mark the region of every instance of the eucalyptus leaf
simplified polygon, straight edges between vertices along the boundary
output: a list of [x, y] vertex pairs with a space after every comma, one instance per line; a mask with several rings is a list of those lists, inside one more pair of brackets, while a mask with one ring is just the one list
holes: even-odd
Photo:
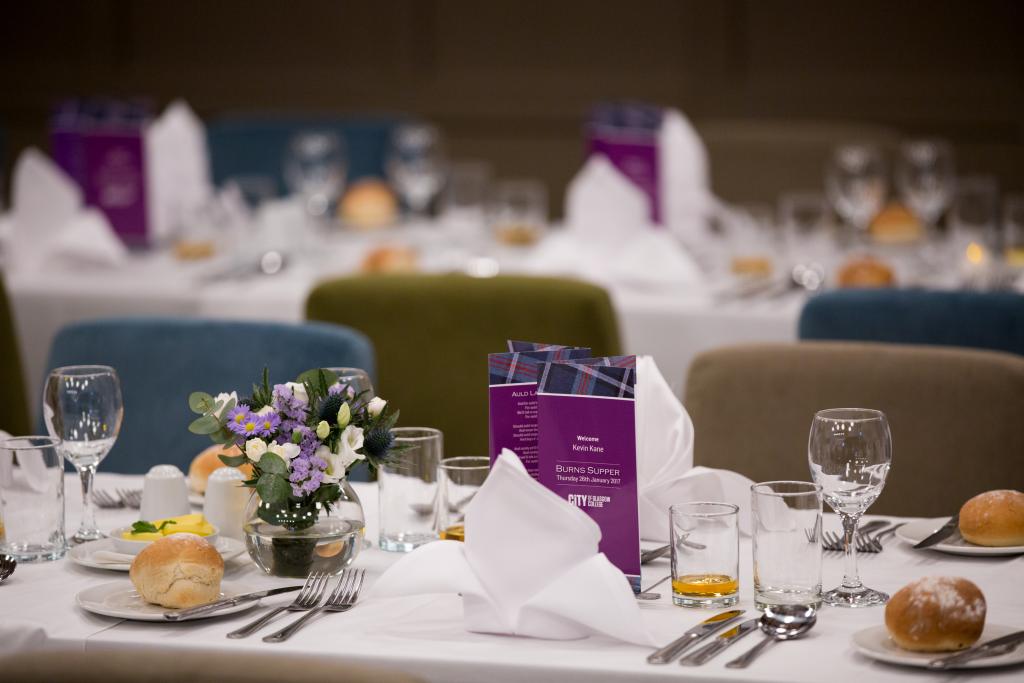
[[214, 398], [208, 393], [198, 391], [190, 393], [188, 400], [190, 409], [194, 412], [203, 415], [209, 413], [214, 407]]
[[291, 494], [291, 486], [283, 477], [268, 472], [264, 472], [257, 483], [256, 488], [257, 493], [264, 502], [272, 504], [276, 504], [285, 502]]
[[321, 503], [328, 503], [333, 502], [340, 497], [341, 489], [337, 484], [331, 484], [329, 485], [323, 485], [314, 492], [313, 497], [313, 501]]
[[247, 461], [247, 457], [243, 454], [237, 455], [226, 455], [222, 454], [218, 457], [224, 464], [230, 467], [239, 467]]
[[333, 385], [337, 380], [337, 374], [328, 370], [320, 368], [313, 368], [300, 374], [296, 380], [297, 383], [311, 385], [319, 388], [322, 376], [328, 386]]
[[211, 435], [215, 434], [221, 430], [222, 426], [219, 420], [215, 417], [211, 415], [205, 415], [193, 421], [189, 426], [189, 431], [195, 434], [206, 435]]
[[288, 465], [281, 457], [273, 453], [267, 452], [261, 456], [258, 464], [261, 471], [265, 473], [270, 473], [282, 476], [287, 476], [288, 472]]

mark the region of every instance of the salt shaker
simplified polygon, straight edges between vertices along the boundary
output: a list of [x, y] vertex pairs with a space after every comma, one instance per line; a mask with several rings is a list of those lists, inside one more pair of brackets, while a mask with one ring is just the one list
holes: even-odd
[[231, 467], [221, 467], [212, 472], [208, 480], [203, 509], [204, 515], [209, 522], [219, 528], [219, 535], [242, 540], [245, 509], [252, 491], [241, 484], [247, 478], [239, 469]]
[[190, 510], [187, 487], [184, 475], [181, 470], [172, 465], [158, 465], [151, 468], [144, 478], [140, 515], [142, 520], [149, 521], [188, 514]]

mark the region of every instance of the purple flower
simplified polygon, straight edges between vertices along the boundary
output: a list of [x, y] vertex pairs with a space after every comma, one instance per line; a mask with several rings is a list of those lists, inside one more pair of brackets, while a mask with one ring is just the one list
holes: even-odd
[[288, 420], [292, 420], [302, 423], [306, 418], [306, 403], [295, 396], [291, 388], [286, 385], [280, 384], [274, 386], [273, 395], [273, 401], [274, 407], [282, 416]]
[[[232, 432], [246, 439], [261, 435], [261, 429], [258, 416], [254, 414], [247, 408], [240, 406], [232, 411], [227, 424], [227, 428]], [[241, 408], [245, 412], [235, 412]]]
[[252, 417], [257, 421], [259, 435], [263, 437], [270, 437], [277, 429], [281, 422], [280, 416], [275, 412], [268, 412], [260, 414], [256, 414]]
[[338, 396], [342, 394], [345, 390], [345, 386], [338, 382], [330, 386], [327, 393], [331, 396]]
[[249, 418], [251, 411], [246, 405], [238, 405], [228, 412], [226, 422], [230, 430], [232, 425], [239, 425], [245, 422]]

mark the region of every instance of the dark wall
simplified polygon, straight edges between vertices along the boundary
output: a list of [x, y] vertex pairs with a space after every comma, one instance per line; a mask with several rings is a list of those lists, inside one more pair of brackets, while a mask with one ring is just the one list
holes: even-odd
[[448, 135], [453, 156], [488, 158], [503, 176], [536, 176], [548, 181], [555, 203], [581, 159], [581, 118], [590, 104], [602, 98], [636, 98], [680, 107], [694, 119], [711, 149], [715, 189], [729, 199], [771, 201], [781, 189], [818, 186], [823, 152], [839, 138], [867, 135], [890, 142], [905, 134], [935, 134], [953, 138], [963, 170], [998, 174], [1006, 188], [1024, 188], [1024, 9], [1016, 2], [858, 1], [833, 2], [729, 0], [695, 2], [642, 0], [615, 2], [384, 0], [361, 1], [167, 0], [161, 2], [23, 0], [5, 5], [0, 30], [0, 123], [6, 131], [6, 168], [19, 148], [29, 144], [45, 145], [45, 114], [54, 100], [68, 94], [149, 95], [159, 104], [183, 96], [205, 117], [229, 110], [262, 109], [354, 112], [399, 110], [436, 120]]

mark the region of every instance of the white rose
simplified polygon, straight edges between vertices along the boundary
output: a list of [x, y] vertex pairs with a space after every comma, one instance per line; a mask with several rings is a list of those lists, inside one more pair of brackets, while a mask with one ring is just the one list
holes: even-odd
[[337, 453], [331, 452], [324, 446], [318, 447], [316, 454], [328, 463], [328, 467], [325, 473], [325, 480], [332, 483], [344, 478], [347, 468], [357, 461], [364, 459], [365, 455], [355, 452], [363, 446], [364, 437], [362, 428], [351, 425], [342, 432], [339, 440]]
[[286, 461], [289, 462], [300, 454], [301, 450], [299, 445], [289, 442], [282, 444], [274, 442], [267, 447], [268, 452], [274, 453]]
[[371, 416], [376, 417], [383, 411], [387, 403], [387, 401], [378, 396], [376, 396], [370, 400], [367, 405], [367, 410]]
[[284, 385], [290, 389], [291, 389], [295, 398], [302, 403], [308, 403], [308, 396], [304, 384], [295, 382], [289, 382]]
[[238, 399], [237, 392], [233, 392], [227, 393], [221, 392], [215, 397], [214, 402], [215, 406], [218, 402], [221, 406], [219, 410], [214, 411], [213, 415], [219, 420], [223, 418], [228, 404], [233, 400], [235, 406], [237, 405]]
[[248, 459], [255, 463], [259, 462], [261, 458], [268, 450], [267, 445], [262, 439], [254, 438], [247, 441], [245, 445], [245, 453]]

